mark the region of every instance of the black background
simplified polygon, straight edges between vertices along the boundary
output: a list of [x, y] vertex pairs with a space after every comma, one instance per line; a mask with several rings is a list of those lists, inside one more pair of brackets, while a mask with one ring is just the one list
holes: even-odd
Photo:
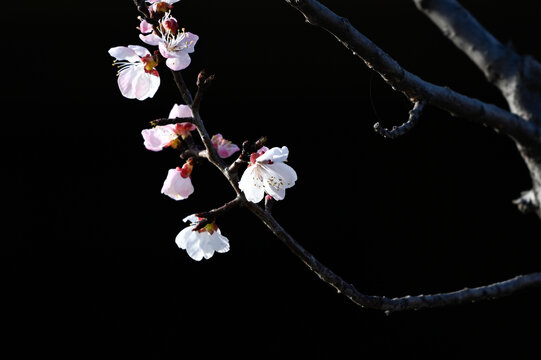
[[[131, 1], [99, 2], [81, 1], [29, 2], [11, 5], [6, 20], [3, 64], [5, 101], [2, 132], [5, 221], [1, 250], [2, 322], [2, 349], [12, 360], [51, 355], [57, 358], [140, 359], [183, 359], [191, 354], [251, 357], [341, 358], [346, 357], [469, 358], [505, 355], [523, 359], [537, 358], [541, 333], [540, 290], [529, 290], [501, 300], [424, 311], [386, 314], [356, 306], [316, 277], [250, 213], [239, 208], [219, 219], [218, 224], [231, 243], [231, 251], [197, 263], [176, 247], [174, 237], [185, 226], [180, 219], [192, 213], [212, 209], [235, 197], [233, 191], [215, 168], [203, 163], [192, 173], [196, 193], [179, 203], [159, 193], [168, 169], [181, 165], [173, 150], [156, 153], [145, 150], [140, 133], [152, 119], [166, 116], [174, 103], [182, 103], [166, 66], [160, 66], [162, 84], [154, 98], [142, 102], [123, 98], [116, 84], [115, 70], [107, 50], [113, 46], [139, 44], [137, 13]], [[388, 127], [405, 121], [410, 104], [325, 31], [304, 23], [303, 16], [283, 1], [236, 1], [182, 0], [172, 12], [186, 29], [200, 36], [190, 67], [182, 72], [193, 90], [196, 76], [202, 67], [217, 77], [200, 110], [210, 134], [218, 132], [237, 143], [267, 134], [270, 146], [289, 146], [289, 164], [297, 171], [299, 180], [273, 212], [286, 229], [322, 262], [364, 293], [391, 297], [457, 290], [481, 285], [540, 270], [541, 224], [534, 215], [521, 215], [511, 201], [530, 186], [529, 175], [511, 139], [429, 107], [415, 130], [394, 142], [382, 138], [371, 129], [378, 120]], [[505, 101], [468, 59], [453, 47], [410, 1], [353, 2], [325, 1], [409, 70], [427, 80], [506, 108]], [[496, 2], [461, 1], [493, 34], [519, 51], [541, 58], [539, 12], [530, 1]]]

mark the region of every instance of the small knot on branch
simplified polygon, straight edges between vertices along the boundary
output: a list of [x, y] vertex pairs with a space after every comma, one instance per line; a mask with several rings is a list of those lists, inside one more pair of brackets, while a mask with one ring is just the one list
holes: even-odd
[[424, 108], [425, 102], [423, 101], [415, 101], [413, 108], [409, 112], [409, 116], [408, 121], [398, 126], [393, 126], [392, 129], [388, 129], [381, 126], [379, 122], [374, 124], [374, 129], [377, 133], [386, 138], [394, 139], [405, 134], [411, 130], [417, 123]]

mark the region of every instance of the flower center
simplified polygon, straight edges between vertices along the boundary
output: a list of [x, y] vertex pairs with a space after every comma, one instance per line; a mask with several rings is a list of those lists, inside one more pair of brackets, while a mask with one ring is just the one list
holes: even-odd
[[170, 11], [169, 10], [159, 22], [160, 26], [160, 29], [163, 34], [167, 33], [170, 34], [176, 34], [178, 31], [178, 23], [176, 19], [170, 15]]
[[145, 72], [156, 76], [159, 76], [158, 72], [155, 68], [158, 64], [158, 58], [157, 54], [152, 55], [148, 54], [150, 55], [145, 55], [141, 60], [143, 63]]

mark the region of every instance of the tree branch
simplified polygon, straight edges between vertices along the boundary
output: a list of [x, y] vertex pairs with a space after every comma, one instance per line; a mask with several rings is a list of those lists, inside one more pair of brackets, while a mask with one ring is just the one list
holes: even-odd
[[529, 169], [532, 182], [532, 189], [526, 192], [514, 202], [522, 212], [535, 212], [541, 220], [541, 64], [532, 57], [519, 55], [510, 47], [503, 45], [493, 36], [465, 9], [456, 0], [414, 0], [417, 8], [433, 21], [442, 32], [448, 38], [482, 70], [488, 81], [497, 86], [506, 100], [512, 112], [520, 116], [527, 121], [534, 134], [533, 141], [526, 141], [519, 137], [515, 138], [520, 153]]
[[[541, 66], [536, 60], [530, 57], [526, 58], [516, 53], [512, 47], [503, 45], [476, 20], [472, 15], [455, 0], [413, 0], [418, 9], [430, 19], [454, 45], [470, 58], [485, 75], [487, 80], [498, 87], [511, 106], [512, 111], [529, 120], [534, 116], [541, 117], [541, 81], [539, 77], [539, 70]], [[520, 83], [526, 83], [530, 84], [524, 91], [537, 93], [537, 100], [529, 103], [526, 107], [534, 107], [535, 111], [520, 111], [520, 106], [514, 106], [513, 102], [520, 88]], [[525, 62], [530, 62], [533, 70], [537, 69], [536, 73], [524, 71]], [[516, 78], [520, 73], [520, 79]]]
[[462, 304], [477, 301], [495, 299], [509, 295], [523, 289], [541, 286], [541, 272], [518, 276], [514, 278], [500, 282], [470, 289], [466, 288], [458, 291], [428, 295], [408, 296], [390, 299], [383, 296], [375, 296], [363, 294], [321, 263], [309, 252], [300, 245], [294, 239], [272, 216], [257, 205], [243, 200], [243, 204], [253, 213], [307, 266], [323, 280], [356, 304], [368, 308], [390, 312], [431, 308]]
[[194, 121], [192, 117], [184, 117], [182, 118], [176, 118], [172, 119], [168, 118], [160, 118], [150, 121], [150, 125], [153, 126], [159, 126], [171, 124], [175, 124], [179, 123], [188, 122], [193, 123], [193, 121]]
[[293, 7], [302, 13], [308, 23], [323, 28], [337, 38], [341, 43], [364, 61], [367, 66], [375, 71], [393, 88], [401, 92], [413, 102], [420, 100], [453, 114], [490, 127], [525, 142], [541, 143], [541, 131], [538, 126], [492, 104], [488, 104], [476, 99], [471, 98], [445, 87], [432, 84], [405, 70], [391, 57], [351, 25], [347, 19], [336, 14], [316, 0], [285, 0]]
[[417, 123], [424, 108], [424, 102], [420, 101], [417, 101], [409, 112], [409, 117], [407, 121], [399, 126], [395, 126], [390, 130], [381, 126], [379, 122], [374, 124], [374, 129], [377, 133], [386, 138], [394, 139], [405, 134], [411, 130]]

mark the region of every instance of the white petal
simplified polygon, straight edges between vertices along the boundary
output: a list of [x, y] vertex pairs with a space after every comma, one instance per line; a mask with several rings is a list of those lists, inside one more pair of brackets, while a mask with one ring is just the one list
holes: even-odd
[[211, 239], [212, 245], [215, 251], [220, 253], [224, 253], [229, 251], [230, 249], [229, 241], [225, 236], [221, 235], [219, 229], [211, 235]]
[[188, 222], [188, 220], [191, 224], [195, 224], [199, 223], [199, 219], [195, 214], [191, 214], [183, 219], [183, 222]]
[[174, 55], [176, 56], [167, 58], [166, 63], [167, 66], [172, 70], [177, 71], [182, 70], [188, 67], [191, 62], [191, 59], [187, 52], [180, 52]]
[[254, 165], [247, 168], [243, 174], [239, 183], [239, 188], [243, 191], [245, 195], [247, 200], [256, 203], [260, 202], [264, 196], [264, 190], [263, 185], [259, 177], [257, 166]]
[[264, 154], [257, 158], [256, 162], [263, 162], [271, 160], [271, 161], [276, 162], [283, 162], [287, 160], [289, 153], [288, 148], [285, 146], [281, 147], [283, 148], [274, 147], [264, 153]]
[[199, 262], [204, 256], [204, 252], [201, 246], [201, 241], [205, 233], [204, 231], [200, 233], [196, 231], [192, 231], [188, 237], [187, 242], [186, 251], [191, 258]]
[[285, 196], [285, 190], [293, 186], [297, 178], [296, 172], [288, 165], [283, 163], [266, 164], [259, 165], [261, 168], [261, 173], [263, 177], [264, 190], [276, 200], [283, 200]]
[[141, 40], [147, 44], [155, 46], [158, 46], [161, 40], [161, 38], [155, 34], [153, 33], [146, 35], [140, 34], [139, 37]]
[[147, 73], [143, 71], [142, 75], [137, 79], [135, 86], [135, 95], [138, 100], [144, 100], [148, 98], [152, 98], [158, 89], [160, 84], [160, 77]]
[[187, 47], [184, 49], [189, 53], [193, 53], [194, 51], [195, 44], [196, 44], [199, 38], [198, 35], [188, 32], [186, 32], [185, 35], [186, 43]]
[[180, 249], [186, 249], [188, 238], [193, 228], [192, 226], [184, 228], [177, 236], [176, 235], [175, 242]]
[[127, 98], [134, 99], [136, 96], [135, 85], [138, 78], [144, 70], [140, 66], [136, 65], [132, 65], [124, 68], [121, 70], [118, 76], [118, 85], [121, 92], [123, 96]]
[[141, 58], [147, 55], [151, 55], [150, 54], [149, 50], [144, 47], [137, 45], [129, 45], [128, 47], [132, 50]]
[[119, 47], [114, 47], [112, 48], [108, 51], [110, 55], [114, 57], [118, 60], [123, 60], [131, 62], [135, 62], [140, 61], [140, 58], [133, 49], [123, 46], [117, 46]]

